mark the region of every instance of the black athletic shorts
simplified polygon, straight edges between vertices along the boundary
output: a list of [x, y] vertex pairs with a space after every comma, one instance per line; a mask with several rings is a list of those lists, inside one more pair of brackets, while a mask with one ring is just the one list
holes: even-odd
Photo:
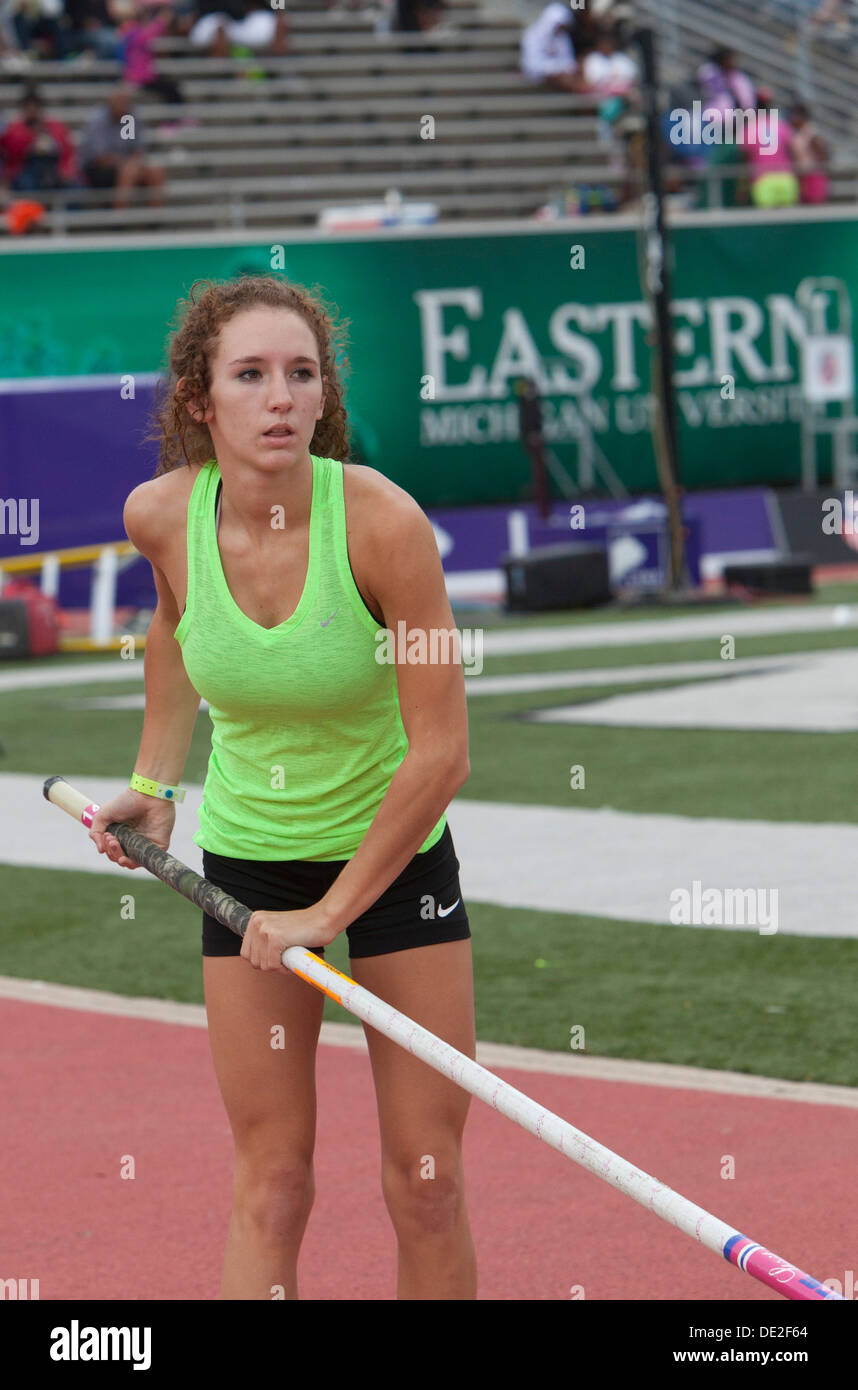
[[[369, 957], [422, 946], [465, 939], [471, 935], [458, 877], [459, 866], [448, 824], [431, 849], [416, 855], [368, 910], [346, 927], [350, 958]], [[250, 860], [221, 856], [203, 849], [203, 876], [253, 910], [285, 911], [308, 908], [320, 900], [348, 861]], [[203, 956], [240, 955], [241, 938], [205, 912], [202, 923], [202, 952]], [[324, 957], [324, 948], [312, 947], [313, 952]]]

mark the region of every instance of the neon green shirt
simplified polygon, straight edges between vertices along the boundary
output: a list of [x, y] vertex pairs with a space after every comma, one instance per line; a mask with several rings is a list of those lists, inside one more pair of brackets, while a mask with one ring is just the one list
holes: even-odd
[[[224, 575], [216, 534], [216, 504], [220, 472], [215, 458], [208, 461], [196, 477], [188, 503], [188, 592], [185, 610], [175, 631], [189, 680], [209, 705], [213, 740], [194, 843], [216, 854], [249, 860], [346, 859], [355, 854], [409, 745], [400, 714], [395, 664], [377, 662], [379, 625], [367, 609], [352, 577], [347, 551], [342, 463], [312, 455], [313, 473], [308, 572], [298, 607], [289, 619], [269, 631], [250, 619], [233, 600]], [[428, 850], [443, 834], [447, 815], [443, 814], [418, 852]]]

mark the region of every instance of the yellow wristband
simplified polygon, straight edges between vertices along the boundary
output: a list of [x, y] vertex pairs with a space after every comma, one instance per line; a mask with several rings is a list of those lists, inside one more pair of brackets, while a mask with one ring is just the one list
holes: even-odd
[[181, 802], [185, 799], [186, 792], [184, 788], [165, 785], [153, 780], [145, 778], [136, 773], [133, 773], [129, 784], [131, 788], [142, 793], [156, 798]]

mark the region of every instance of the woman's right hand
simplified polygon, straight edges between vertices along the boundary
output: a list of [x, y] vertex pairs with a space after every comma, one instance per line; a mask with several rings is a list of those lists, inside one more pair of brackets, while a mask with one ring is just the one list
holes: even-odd
[[109, 859], [121, 866], [130, 869], [141, 867], [139, 863], [126, 855], [117, 839], [105, 831], [109, 823], [122, 822], [137, 830], [164, 850], [168, 850], [175, 819], [175, 802], [152, 797], [128, 788], [100, 808], [93, 819], [89, 835], [100, 853], [106, 853]]

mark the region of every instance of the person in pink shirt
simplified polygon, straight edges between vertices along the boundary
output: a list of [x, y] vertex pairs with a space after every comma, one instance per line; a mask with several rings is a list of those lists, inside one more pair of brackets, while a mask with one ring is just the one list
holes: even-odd
[[132, 8], [131, 14], [118, 31], [123, 49], [123, 81], [129, 85], [158, 93], [171, 104], [180, 104], [183, 100], [180, 88], [169, 78], [158, 74], [153, 49], [153, 41], [169, 30], [172, 20], [172, 10], [167, 6], [162, 6], [153, 17], [150, 7], [138, 1]]
[[793, 132], [791, 151], [795, 171], [799, 178], [801, 204], [819, 204], [828, 201], [830, 187], [829, 177], [826, 167], [829, 157], [828, 146], [813, 123], [809, 109], [804, 104], [798, 104], [791, 110], [790, 121]]
[[738, 64], [738, 57], [735, 50], [721, 47], [713, 51], [708, 61], [699, 68], [697, 76], [702, 100], [703, 114], [714, 111], [724, 114], [733, 109], [751, 109], [755, 103], [754, 83]]
[[751, 174], [751, 197], [754, 204], [762, 208], [791, 206], [799, 202], [799, 184], [794, 170], [790, 148], [793, 137], [793, 130], [775, 105], [772, 90], [761, 86], [757, 94], [756, 127], [745, 128], [741, 142]]

